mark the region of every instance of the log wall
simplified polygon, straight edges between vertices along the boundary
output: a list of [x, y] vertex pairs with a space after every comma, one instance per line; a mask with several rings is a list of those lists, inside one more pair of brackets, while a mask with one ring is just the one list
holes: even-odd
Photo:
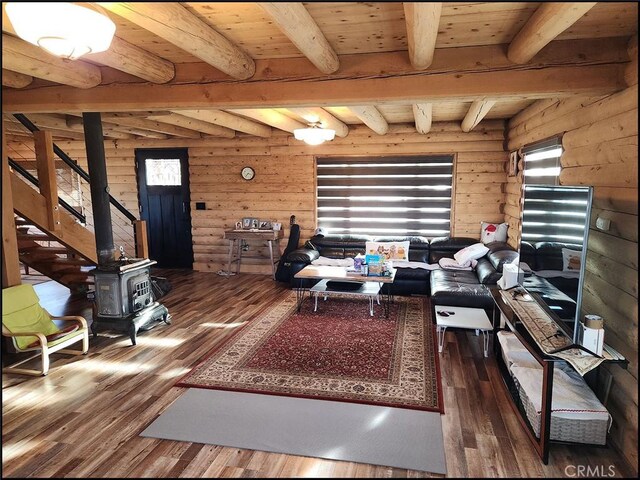
[[[637, 472], [638, 354], [638, 100], [637, 83], [625, 90], [603, 98], [577, 98], [554, 102], [537, 102], [510, 121], [508, 132], [508, 149], [514, 150], [533, 142], [561, 133], [564, 152], [561, 158], [560, 185], [587, 185], [595, 187], [589, 236], [583, 304], [583, 313], [598, 314], [605, 319], [605, 341], [623, 354], [629, 361], [628, 371], [616, 366], [606, 367], [613, 377], [613, 383], [607, 407], [615, 419], [609, 437]], [[505, 218], [510, 222], [509, 242], [517, 246], [519, 228], [521, 177], [509, 177], [506, 188]], [[601, 231], [595, 228], [596, 217], [608, 218], [611, 222], [610, 231]]]
[[[156, 140], [143, 139], [109, 141], [105, 142], [109, 183], [112, 194], [137, 216], [138, 206], [134, 159], [134, 148], [188, 147], [190, 176], [192, 227], [195, 260], [194, 269], [215, 272], [226, 267], [228, 244], [222, 237], [224, 230], [232, 228], [243, 216], [282, 222], [287, 236], [290, 215], [296, 215], [303, 241], [311, 236], [316, 227], [315, 156], [358, 156], [413, 155], [450, 153], [455, 155], [452, 235], [480, 238], [480, 221], [503, 222], [506, 157], [504, 150], [505, 121], [488, 119], [469, 133], [462, 133], [459, 123], [448, 122], [434, 123], [429, 134], [417, 134], [413, 125], [392, 125], [388, 134], [380, 136], [363, 126], [352, 127], [348, 136], [316, 147], [307, 146], [284, 132], [276, 132], [269, 138], [242, 136], [232, 139], [215, 138]], [[82, 165], [87, 166], [83, 142], [75, 141], [57, 141], [58, 145]], [[25, 161], [33, 159], [33, 149], [29, 142], [13, 141], [9, 154]], [[243, 260], [242, 272], [270, 273], [267, 258]], [[252, 166], [256, 172], [255, 180], [245, 181], [239, 176], [243, 166]], [[266, 248], [251, 244], [249, 254], [267, 254]], [[195, 202], [205, 202], [206, 210], [195, 210]], [[116, 220], [123, 224], [118, 229], [124, 233], [129, 228], [124, 220]], [[286, 245], [286, 236], [280, 248]]]

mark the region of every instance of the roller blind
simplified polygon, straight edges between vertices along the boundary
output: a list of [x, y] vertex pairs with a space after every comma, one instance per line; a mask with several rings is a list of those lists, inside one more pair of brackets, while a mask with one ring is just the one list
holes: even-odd
[[390, 157], [361, 157], [317, 158], [317, 210], [318, 226], [326, 229], [329, 233], [340, 234], [396, 235], [400, 236], [415, 235], [430, 237], [449, 235], [450, 227], [453, 155], [436, 156]]
[[548, 140], [523, 148], [524, 162], [524, 182], [531, 184], [541, 184], [556, 185], [558, 184], [561, 167], [560, 160], [562, 153], [562, 148], [560, 138], [553, 138]]
[[580, 245], [583, 243], [585, 225], [589, 223], [586, 218], [588, 209], [589, 191], [588, 187], [550, 186], [539, 185], [526, 185], [524, 191], [522, 225], [522, 240], [532, 243], [543, 241], [549, 241]]

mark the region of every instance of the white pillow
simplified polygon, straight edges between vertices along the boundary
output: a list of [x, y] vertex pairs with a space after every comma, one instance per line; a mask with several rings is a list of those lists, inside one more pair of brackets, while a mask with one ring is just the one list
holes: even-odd
[[489, 252], [489, 248], [482, 243], [476, 243], [464, 248], [460, 250], [454, 254], [454, 259], [461, 265], [463, 265], [471, 260], [477, 259], [482, 257]]
[[481, 222], [481, 242], [485, 244], [497, 241], [506, 242], [507, 240], [508, 224], [504, 223], [498, 224], [499, 223]]
[[366, 254], [378, 254], [384, 256], [386, 260], [401, 260], [408, 261], [409, 257], [408, 256], [410, 241], [398, 242], [374, 242], [368, 241], [365, 246]]
[[563, 271], [575, 271], [579, 272], [581, 267], [581, 251], [572, 250], [567, 248], [562, 248], [563, 266]]

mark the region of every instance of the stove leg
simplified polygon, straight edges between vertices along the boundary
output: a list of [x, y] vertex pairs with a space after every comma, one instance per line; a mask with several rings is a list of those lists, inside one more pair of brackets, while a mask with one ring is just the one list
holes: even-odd
[[137, 329], [133, 322], [129, 328], [129, 335], [133, 346], [134, 345], [135, 347], [136, 343], [136, 339]]

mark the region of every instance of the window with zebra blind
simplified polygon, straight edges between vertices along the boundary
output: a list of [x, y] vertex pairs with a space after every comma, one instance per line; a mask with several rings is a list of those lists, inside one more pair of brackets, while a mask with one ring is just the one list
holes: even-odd
[[408, 236], [413, 235], [429, 237], [445, 236], [450, 233], [453, 163], [453, 155], [384, 157], [334, 157], [317, 159], [317, 211], [318, 227], [322, 227], [330, 234], [351, 234], [381, 236]]
[[561, 168], [560, 159], [563, 151], [559, 136], [554, 138], [533, 144], [523, 148], [524, 164], [524, 183], [531, 184], [537, 184], [558, 185]]

